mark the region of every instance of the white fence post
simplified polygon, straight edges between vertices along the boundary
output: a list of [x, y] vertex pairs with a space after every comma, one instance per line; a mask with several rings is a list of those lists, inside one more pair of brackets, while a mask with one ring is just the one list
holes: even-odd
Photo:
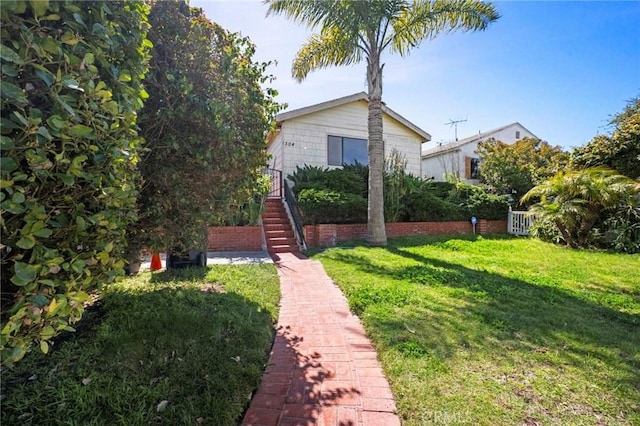
[[529, 234], [529, 230], [535, 219], [534, 215], [529, 215], [527, 211], [512, 211], [511, 206], [509, 209], [507, 223], [507, 229], [508, 233], [518, 235], [525, 235], [525, 236]]

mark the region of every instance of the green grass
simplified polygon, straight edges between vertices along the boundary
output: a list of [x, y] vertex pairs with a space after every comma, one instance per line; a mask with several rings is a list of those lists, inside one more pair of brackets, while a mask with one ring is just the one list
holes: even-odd
[[528, 424], [563, 425], [640, 424], [640, 256], [566, 249], [531, 239], [456, 237], [414, 237], [391, 240], [387, 248], [351, 247], [333, 248], [314, 254], [347, 296], [351, 307], [361, 318], [379, 353], [380, 359], [391, 383], [404, 425], [436, 424]]
[[[108, 287], [94, 309], [88, 312], [78, 331], [57, 343], [54, 352], [47, 356], [32, 352], [12, 370], [2, 371], [2, 424], [133, 425], [162, 424], [210, 424], [227, 425], [236, 424], [248, 404], [252, 392], [259, 385], [271, 345], [279, 298], [279, 281], [273, 265], [238, 265], [184, 270], [177, 273], [145, 273]], [[165, 409], [157, 410], [162, 401], [167, 401]]]

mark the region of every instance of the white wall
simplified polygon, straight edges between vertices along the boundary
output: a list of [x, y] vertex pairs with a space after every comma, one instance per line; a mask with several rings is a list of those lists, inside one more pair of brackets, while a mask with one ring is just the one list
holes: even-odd
[[[521, 139], [527, 137], [532, 138], [536, 137], [519, 124], [515, 123], [514, 125], [510, 126], [483, 139], [485, 140], [491, 137], [497, 140], [509, 145], [513, 144], [516, 140]], [[516, 131], [520, 131], [520, 137], [516, 139]]]
[[[476, 151], [479, 142], [492, 138], [509, 145], [513, 144], [517, 140], [527, 137], [532, 138], [536, 136], [517, 123], [513, 124], [499, 131], [488, 134], [483, 137], [466, 144], [462, 145], [451, 151], [444, 152], [438, 155], [422, 159], [422, 177], [426, 178], [433, 177], [435, 181], [445, 181], [446, 174], [453, 174], [459, 177], [464, 181], [469, 183], [476, 184], [480, 181], [476, 179], [465, 179], [465, 157], [478, 158]], [[519, 138], [516, 138], [516, 131], [520, 132]]]
[[460, 158], [460, 150], [453, 150], [434, 157], [426, 158], [422, 160], [422, 178], [432, 178], [436, 181], [446, 181], [445, 176], [451, 174], [460, 177], [464, 177], [464, 160]]
[[[296, 166], [309, 165], [327, 167], [327, 139], [329, 135], [368, 139], [367, 122], [367, 103], [363, 101], [357, 101], [284, 121], [279, 133], [269, 147], [269, 151], [273, 156], [278, 155], [282, 159], [281, 164], [276, 160], [285, 177], [295, 171]], [[420, 177], [420, 168], [421, 140], [419, 136], [392, 118], [383, 114], [383, 126], [385, 146], [385, 155], [389, 155], [394, 148], [404, 154], [407, 160], [407, 172]]]

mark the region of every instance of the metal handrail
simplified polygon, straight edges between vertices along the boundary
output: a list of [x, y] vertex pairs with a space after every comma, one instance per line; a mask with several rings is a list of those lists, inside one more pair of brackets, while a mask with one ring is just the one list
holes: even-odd
[[270, 168], [266, 168], [266, 174], [270, 175], [271, 183], [271, 187], [269, 192], [268, 197], [273, 197], [282, 198], [282, 171], [276, 169]]
[[300, 247], [306, 247], [304, 236], [303, 224], [302, 215], [297, 202], [295, 195], [290, 187], [288, 183], [285, 178], [284, 183], [284, 199], [286, 203], [291, 214], [291, 218], [293, 219], [293, 223], [296, 231], [296, 235], [299, 239]]

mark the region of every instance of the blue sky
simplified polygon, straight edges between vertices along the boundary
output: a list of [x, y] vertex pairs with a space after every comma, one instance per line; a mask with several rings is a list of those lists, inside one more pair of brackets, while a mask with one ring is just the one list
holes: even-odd
[[[484, 32], [443, 34], [433, 41], [425, 42], [405, 58], [388, 55], [384, 57], [383, 98], [387, 105], [432, 135], [432, 144], [454, 140], [454, 128], [445, 124], [453, 120], [468, 120], [458, 124], [458, 137], [461, 138], [517, 121], [540, 138], [565, 149], [583, 145], [598, 133], [608, 133], [610, 129], [606, 126], [610, 117], [623, 109], [630, 98], [640, 96], [640, 1], [572, 1], [494, 1], [502, 17]], [[277, 78], [269, 85], [279, 91], [278, 102], [287, 103], [290, 110], [366, 90], [365, 64], [314, 71], [301, 84], [292, 79], [290, 69], [294, 55], [311, 33], [307, 28], [280, 17], [265, 17], [267, 7], [261, 1], [247, 0], [207, 1], [191, 0], [190, 5], [204, 8], [208, 18], [229, 30], [249, 37], [257, 46], [255, 61], [277, 61], [267, 70]]]

